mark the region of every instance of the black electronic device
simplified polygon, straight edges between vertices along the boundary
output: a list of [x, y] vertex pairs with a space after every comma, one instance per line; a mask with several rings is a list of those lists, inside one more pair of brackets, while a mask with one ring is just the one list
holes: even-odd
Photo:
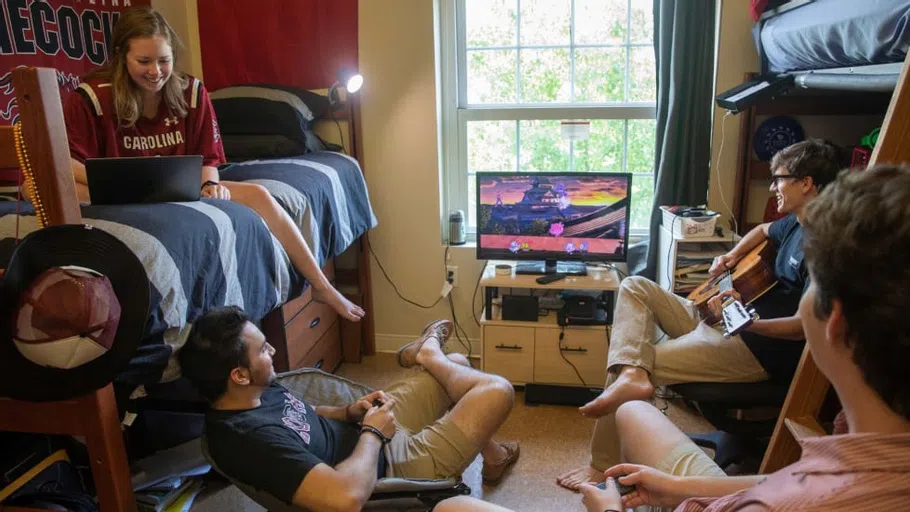
[[534, 322], [538, 321], [539, 304], [539, 300], [537, 296], [519, 295], [503, 295], [501, 306], [502, 319], [512, 321], [527, 321]]
[[772, 76], [760, 77], [723, 92], [716, 97], [717, 105], [733, 113], [739, 113], [762, 101], [768, 100], [786, 93], [794, 87], [794, 76]]
[[[635, 490], [635, 486], [628, 486], [620, 483], [618, 479], [615, 479], [617, 489], [622, 497], [623, 496], [632, 492]], [[594, 486], [604, 491], [607, 483], [605, 481], [600, 483]]]
[[374, 398], [372, 402], [372, 405], [375, 407], [382, 407], [384, 404], [384, 402], [378, 398]]
[[570, 295], [563, 298], [564, 306], [557, 314], [557, 323], [562, 326], [579, 325], [606, 325], [612, 322], [612, 295], [606, 292], [597, 296], [585, 295]]
[[547, 284], [561, 280], [567, 277], [565, 273], [550, 273], [552, 274], [547, 274], [537, 278], [536, 281], [539, 284]]
[[143, 204], [169, 202], [185, 202], [198, 201], [200, 197], [201, 171], [203, 160], [201, 155], [178, 155], [172, 156], [98, 158], [85, 159], [85, 167], [89, 191], [92, 203], [98, 205]]

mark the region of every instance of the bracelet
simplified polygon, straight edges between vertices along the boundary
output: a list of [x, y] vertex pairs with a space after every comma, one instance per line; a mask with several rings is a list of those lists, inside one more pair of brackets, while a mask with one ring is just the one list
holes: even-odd
[[201, 189], [203, 189], [207, 186], [211, 185], [215, 185], [215, 186], [219, 185], [219, 182], [214, 181], [210, 180], [207, 180], [201, 185]]
[[361, 435], [366, 432], [372, 433], [377, 436], [381, 440], [383, 445], [388, 444], [392, 439], [385, 437], [381, 431], [375, 427], [368, 425], [362, 425], [360, 431]]

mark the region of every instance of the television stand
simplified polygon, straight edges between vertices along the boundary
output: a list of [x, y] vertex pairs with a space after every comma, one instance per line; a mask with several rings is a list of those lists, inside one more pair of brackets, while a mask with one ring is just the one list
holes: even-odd
[[556, 273], [560, 273], [568, 275], [583, 276], [587, 275], [587, 268], [584, 262], [578, 261], [562, 261], [549, 260], [545, 261], [536, 261], [520, 262], [516, 264], [515, 273], [523, 275], [542, 275]]

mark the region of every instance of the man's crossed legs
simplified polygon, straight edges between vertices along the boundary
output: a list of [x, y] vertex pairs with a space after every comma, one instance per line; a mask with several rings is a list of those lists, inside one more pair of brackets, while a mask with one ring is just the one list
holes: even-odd
[[[652, 399], [655, 386], [691, 382], [754, 382], [767, 379], [768, 375], [739, 336], [726, 339], [720, 332], [700, 321], [698, 311], [691, 302], [665, 290], [651, 280], [634, 275], [623, 280], [619, 289], [608, 355], [608, 376], [604, 392], [596, 399], [579, 409], [584, 416], [597, 419], [591, 445], [592, 463], [560, 475], [557, 479], [558, 484], [574, 490], [582, 483], [604, 481], [603, 471], [620, 461], [619, 439], [614, 414], [619, 406], [630, 401]], [[657, 326], [669, 339], [655, 344]]]
[[421, 366], [423, 370], [414, 376], [395, 383], [384, 391], [396, 400], [393, 411], [400, 428], [389, 445], [390, 476], [409, 478], [446, 478], [460, 475], [480, 452], [484, 459], [484, 482], [493, 484], [500, 479], [506, 467], [517, 460], [519, 451], [517, 443], [497, 443], [491, 439], [508, 416], [514, 401], [514, 389], [508, 381], [499, 376], [487, 374], [471, 368], [466, 357], [460, 354], [444, 354], [442, 347], [452, 328], [450, 321], [438, 321], [428, 325], [421, 337], [399, 351], [399, 362], [403, 367]]

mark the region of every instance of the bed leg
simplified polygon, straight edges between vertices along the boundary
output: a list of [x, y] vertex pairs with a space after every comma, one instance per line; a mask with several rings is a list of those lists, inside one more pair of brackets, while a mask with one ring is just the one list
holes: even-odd
[[373, 306], [371, 272], [371, 265], [369, 251], [369, 243], [368, 234], [364, 233], [359, 239], [358, 256], [358, 285], [362, 299], [361, 305], [367, 314], [362, 321], [362, 351], [364, 355], [375, 355], [375, 326], [374, 319], [376, 314]]

